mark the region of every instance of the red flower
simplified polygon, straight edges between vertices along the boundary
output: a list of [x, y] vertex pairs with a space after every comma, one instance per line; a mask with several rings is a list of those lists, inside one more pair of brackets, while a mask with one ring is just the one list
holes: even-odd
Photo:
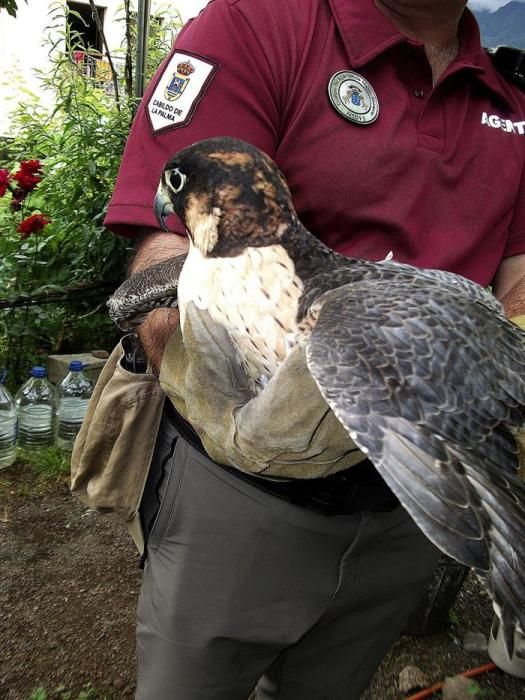
[[37, 159], [31, 159], [33, 160], [23, 161], [20, 164], [20, 172], [21, 172], [27, 175], [34, 175], [41, 172], [43, 166], [41, 162]]
[[30, 236], [31, 234], [40, 232], [44, 227], [50, 223], [50, 221], [44, 214], [34, 214], [21, 221], [17, 228], [17, 232], [22, 233], [21, 238], [24, 240]]
[[9, 176], [8, 171], [5, 169], [0, 169], [0, 197], [4, 196], [8, 188]]
[[11, 179], [16, 180], [20, 188], [28, 192], [32, 191], [41, 180], [41, 178], [37, 176], [30, 173], [20, 170], [11, 176]]
[[28, 194], [27, 191], [17, 187], [12, 193], [12, 198], [10, 204], [11, 209], [18, 212], [21, 208], [21, 204]]

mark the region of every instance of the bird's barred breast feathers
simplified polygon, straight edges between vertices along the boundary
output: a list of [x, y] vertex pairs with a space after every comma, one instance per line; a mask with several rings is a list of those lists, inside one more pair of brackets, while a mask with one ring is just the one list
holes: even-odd
[[231, 257], [206, 257], [192, 244], [179, 280], [179, 306], [181, 314], [181, 326], [184, 331], [185, 309], [187, 304], [193, 302], [198, 309], [207, 310], [213, 319], [227, 329], [251, 380], [255, 391], [259, 391], [271, 378], [296, 343], [297, 329], [297, 309], [303, 286], [286, 251], [279, 245], [248, 248], [242, 254]]

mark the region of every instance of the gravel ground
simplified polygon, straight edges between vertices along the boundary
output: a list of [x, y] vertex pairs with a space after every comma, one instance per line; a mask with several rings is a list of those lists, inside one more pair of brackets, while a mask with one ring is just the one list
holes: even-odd
[[[0, 699], [5, 700], [27, 700], [37, 687], [46, 688], [48, 699], [73, 700], [84, 688], [84, 698], [113, 699], [133, 697], [135, 682], [134, 636], [134, 612], [141, 578], [137, 553], [123, 525], [112, 516], [100, 516], [86, 509], [69, 495], [67, 484], [58, 482], [35, 493], [31, 483], [32, 475], [15, 466], [0, 473], [0, 569], [2, 576], [0, 591]], [[407, 666], [418, 666], [431, 684], [451, 675], [488, 662], [486, 654], [466, 653], [462, 647], [463, 637], [468, 630], [488, 633], [492, 616], [490, 602], [474, 577], [468, 578], [450, 614], [451, 624], [446, 630], [426, 638], [402, 637], [394, 647], [376, 674], [373, 684], [362, 700], [392, 700], [407, 697], [398, 688], [399, 673]], [[481, 697], [508, 700], [525, 698], [525, 683], [498, 670], [480, 676]]]

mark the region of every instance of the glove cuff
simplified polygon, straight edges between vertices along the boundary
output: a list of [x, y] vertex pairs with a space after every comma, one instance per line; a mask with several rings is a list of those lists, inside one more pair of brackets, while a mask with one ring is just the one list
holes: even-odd
[[509, 320], [523, 330], [525, 330], [525, 314], [514, 316], [509, 319]]

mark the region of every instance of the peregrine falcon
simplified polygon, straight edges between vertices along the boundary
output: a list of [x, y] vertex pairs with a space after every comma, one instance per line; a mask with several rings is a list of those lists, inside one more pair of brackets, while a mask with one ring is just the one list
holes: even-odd
[[190, 242], [188, 257], [168, 260], [130, 278], [109, 301], [110, 315], [122, 327], [134, 326], [154, 307], [179, 304], [182, 329], [189, 302], [226, 328], [255, 392], [261, 392], [296, 344], [305, 346], [307, 365], [328, 405], [362, 451], [367, 455], [421, 530], [444, 552], [477, 571], [485, 581], [503, 625], [507, 651], [512, 652], [515, 626], [525, 631], [525, 485], [519, 480], [517, 448], [513, 433], [522, 426], [525, 401], [525, 333], [505, 319], [500, 304], [481, 287], [455, 274], [436, 270], [425, 270], [387, 260], [379, 263], [345, 257], [329, 249], [302, 226], [293, 207], [286, 181], [271, 159], [251, 145], [229, 138], [212, 138], [184, 149], [165, 165], [155, 200], [155, 212], [164, 231], [167, 217], [175, 212], [186, 225]]

